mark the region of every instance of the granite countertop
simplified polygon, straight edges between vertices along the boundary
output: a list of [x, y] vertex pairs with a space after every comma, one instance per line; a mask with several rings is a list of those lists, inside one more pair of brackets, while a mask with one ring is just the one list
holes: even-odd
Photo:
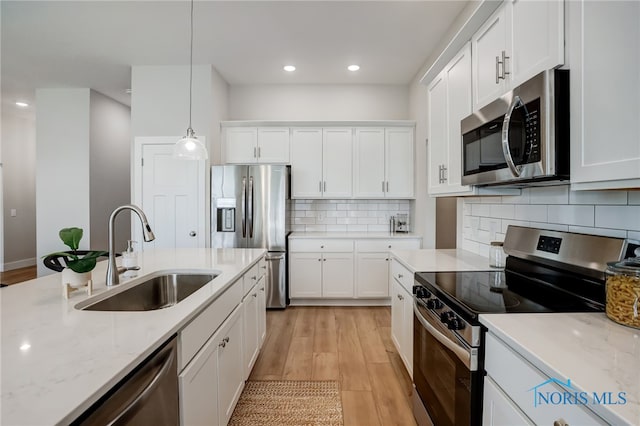
[[481, 271], [494, 269], [489, 266], [489, 259], [471, 252], [460, 249], [422, 249], [420, 250], [391, 250], [392, 257], [413, 272], [465, 271]]
[[[73, 420], [165, 341], [177, 332], [225, 290], [266, 252], [261, 249], [167, 249], [139, 252], [139, 277], [162, 270], [205, 271], [220, 273], [218, 277], [176, 305], [165, 309], [142, 312], [113, 312], [81, 311], [74, 308], [76, 304], [87, 299], [86, 293], [77, 291], [69, 300], [63, 299], [60, 272], [0, 290], [1, 322], [1, 425], [23, 425], [67, 424]], [[106, 261], [99, 262], [93, 273], [94, 294], [117, 290], [105, 288]], [[121, 279], [121, 286], [131, 279]]]
[[401, 233], [379, 232], [291, 232], [288, 237], [290, 239], [303, 238], [307, 239], [310, 238], [327, 239], [331, 238], [340, 239], [411, 239], [422, 238], [421, 235], [413, 233]]
[[617, 425], [623, 424], [640, 425], [640, 330], [622, 326], [608, 319], [604, 313], [537, 313], [535, 314], [494, 314], [480, 315], [480, 321], [493, 333], [548, 376], [564, 381], [570, 378], [572, 386], [578, 391], [591, 392], [611, 392], [616, 395], [620, 392], [626, 392], [626, 404], [616, 405], [588, 404], [589, 408], [609, 423]]

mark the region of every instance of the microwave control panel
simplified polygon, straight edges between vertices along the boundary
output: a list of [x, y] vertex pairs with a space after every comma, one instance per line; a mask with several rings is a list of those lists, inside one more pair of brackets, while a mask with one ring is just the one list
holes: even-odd
[[540, 161], [541, 157], [540, 148], [541, 127], [540, 122], [540, 100], [539, 98], [526, 104], [524, 108], [524, 128], [525, 152], [523, 158], [523, 163], [532, 163]]

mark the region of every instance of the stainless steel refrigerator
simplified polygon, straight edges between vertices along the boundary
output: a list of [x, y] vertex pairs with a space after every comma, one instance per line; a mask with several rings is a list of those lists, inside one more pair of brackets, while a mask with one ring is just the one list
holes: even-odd
[[267, 308], [286, 308], [288, 299], [286, 249], [287, 243], [286, 239], [289, 229], [288, 210], [290, 166], [278, 165], [226, 165], [212, 167], [211, 176], [211, 243], [214, 248], [234, 247], [239, 248], [263, 248], [267, 250], [267, 301]]

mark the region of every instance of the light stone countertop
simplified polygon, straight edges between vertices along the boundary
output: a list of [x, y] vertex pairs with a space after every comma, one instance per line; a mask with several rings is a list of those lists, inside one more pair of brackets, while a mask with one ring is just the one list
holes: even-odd
[[492, 314], [480, 315], [480, 321], [493, 333], [548, 376], [564, 381], [570, 378], [572, 386], [578, 391], [591, 392], [612, 392], [614, 396], [619, 392], [626, 392], [626, 405], [608, 405], [588, 404], [589, 408], [609, 423], [616, 425], [626, 424], [633, 425], [640, 425], [640, 330], [622, 326], [608, 319], [604, 313], [536, 313], [534, 314]]
[[290, 239], [366, 239], [422, 239], [420, 235], [413, 233], [401, 233], [379, 232], [291, 232], [288, 237]]
[[[69, 300], [63, 299], [60, 272], [51, 275], [0, 289], [1, 323], [1, 378], [0, 423], [4, 425], [32, 425], [67, 424], [73, 420], [164, 342], [178, 331], [215, 299], [266, 252], [261, 249], [168, 249], [138, 252], [140, 268], [138, 278], [153, 272], [171, 270], [217, 272], [219, 276], [184, 300], [174, 306], [156, 311], [136, 312], [104, 312], [75, 310], [74, 305], [87, 299], [86, 293], [74, 292]], [[106, 261], [102, 261], [93, 272], [95, 294], [116, 290], [129, 280], [121, 279], [121, 285], [109, 290], [105, 287]]]
[[467, 271], [481, 271], [494, 269], [489, 266], [489, 259], [471, 252], [460, 249], [422, 249], [420, 250], [391, 250], [392, 257], [413, 272]]

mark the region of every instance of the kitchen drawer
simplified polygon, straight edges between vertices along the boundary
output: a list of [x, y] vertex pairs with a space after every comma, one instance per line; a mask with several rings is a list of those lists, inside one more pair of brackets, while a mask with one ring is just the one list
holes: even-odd
[[243, 294], [243, 286], [241, 280], [237, 280], [194, 319], [179, 332], [179, 372], [185, 367], [209, 338], [218, 328], [237, 305], [241, 302]]
[[262, 257], [258, 262], [258, 280], [263, 276], [266, 274], [267, 266], [267, 264], [266, 257]]
[[247, 294], [255, 285], [260, 277], [260, 265], [257, 261], [243, 276], [243, 296]]
[[[604, 421], [584, 405], [560, 404], [539, 404], [534, 407], [535, 397], [534, 392], [547, 393], [561, 393], [568, 392], [572, 394], [577, 391], [570, 388], [565, 388], [554, 382], [550, 382], [551, 378], [543, 373], [491, 333], [486, 333], [485, 369], [487, 373], [504, 393], [510, 397], [524, 414], [536, 424], [552, 425], [561, 418], [568, 425], [602, 425]], [[552, 379], [564, 382], [566, 381], [559, 378]]]
[[409, 294], [413, 294], [414, 274], [408, 269], [401, 264], [395, 259], [393, 259], [391, 265], [391, 273], [392, 277], [400, 283], [409, 293]]
[[420, 248], [420, 239], [364, 239], [362, 240], [356, 240], [356, 252], [385, 252], [393, 249], [398, 250], [416, 250]]
[[354, 243], [353, 240], [333, 239], [293, 239], [289, 241], [289, 250], [292, 252], [353, 252]]

